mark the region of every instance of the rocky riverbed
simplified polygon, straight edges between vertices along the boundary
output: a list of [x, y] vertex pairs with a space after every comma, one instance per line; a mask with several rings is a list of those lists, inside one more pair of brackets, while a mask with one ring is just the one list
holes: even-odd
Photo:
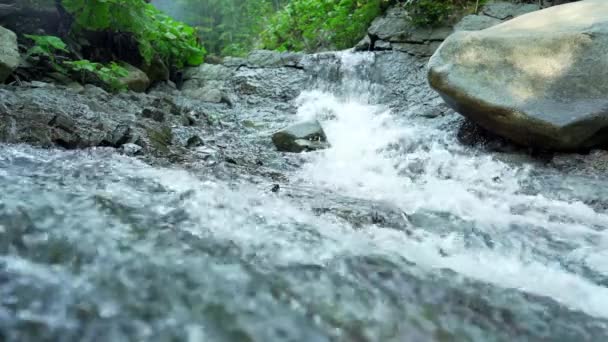
[[[379, 51], [344, 51], [310, 55], [257, 51], [243, 59], [227, 59], [221, 64], [206, 64], [186, 72], [180, 91], [168, 83], [158, 84], [145, 93], [128, 92], [114, 96], [94, 86], [78, 87], [39, 82], [5, 85], [0, 88], [0, 244], [0, 341], [339, 341], [603, 341], [608, 335], [608, 276], [606, 228], [608, 224], [608, 152], [597, 149], [585, 154], [542, 153], [513, 145], [466, 121], [449, 108], [427, 84], [427, 59], [410, 52], [383, 49]], [[280, 152], [273, 143], [272, 134], [290, 125], [317, 120], [328, 140], [323, 149], [302, 153]]]

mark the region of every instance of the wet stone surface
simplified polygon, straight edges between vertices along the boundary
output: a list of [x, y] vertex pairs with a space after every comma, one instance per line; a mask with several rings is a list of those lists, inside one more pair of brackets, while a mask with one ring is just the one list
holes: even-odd
[[[253, 58], [226, 66], [231, 76], [223, 77], [214, 68], [199, 70], [196, 88], [217, 81], [228, 102], [210, 103], [177, 91], [168, 98], [165, 91], [112, 95], [89, 87], [83, 94], [63, 88], [0, 88], [0, 185], [4, 192], [0, 200], [0, 341], [468, 341], [557, 340], [602, 341], [608, 332], [608, 282], [605, 227], [608, 223], [605, 153], [597, 150], [587, 155], [557, 155], [541, 162], [518, 149], [490, 149], [473, 138], [468, 145], [457, 140], [462, 119], [444, 107], [425, 82], [425, 61], [400, 52], [344, 53], [303, 56], [295, 69], [293, 57], [279, 56], [263, 67]], [[300, 154], [280, 153], [270, 139], [275, 131], [304, 120], [319, 120], [332, 148]]]

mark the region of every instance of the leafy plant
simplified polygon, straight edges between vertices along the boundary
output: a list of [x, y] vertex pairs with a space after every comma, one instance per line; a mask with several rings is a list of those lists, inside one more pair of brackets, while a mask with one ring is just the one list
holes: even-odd
[[445, 23], [454, 13], [471, 12], [476, 11], [479, 7], [486, 3], [486, 0], [406, 0], [405, 3], [406, 8], [409, 12], [412, 23], [417, 26], [422, 26], [431, 27], [438, 26]]
[[64, 71], [57, 61], [56, 54], [61, 53], [69, 53], [67, 46], [59, 37], [53, 36], [29, 35], [26, 34], [25, 37], [31, 40], [35, 43], [31, 48], [29, 48], [26, 54], [27, 58], [38, 57], [43, 57], [48, 59], [52, 68], [61, 72]]
[[323, 47], [327, 47], [340, 49], [350, 47], [363, 37], [368, 26], [375, 17], [381, 14], [384, 8], [393, 1], [389, 0], [293, 0], [271, 19], [267, 29], [262, 34], [262, 43], [264, 48], [283, 50], [302, 50], [313, 51]]
[[68, 52], [66, 44], [59, 37], [53, 36], [29, 35], [26, 34], [25, 37], [30, 39], [34, 41], [35, 45], [28, 50], [28, 55], [37, 55], [52, 56], [55, 52], [59, 51]]
[[78, 75], [82, 83], [84, 83], [88, 80], [93, 81], [101, 81], [101, 85], [107, 88], [111, 91], [118, 91], [126, 89], [126, 85], [119, 80], [119, 79], [128, 75], [128, 70], [114, 62], [107, 65], [99, 63], [92, 62], [88, 60], [79, 60], [77, 61], [69, 61], [64, 63], [70, 70]]
[[142, 0], [62, 0], [62, 4], [66, 11], [74, 16], [75, 24], [73, 28], [77, 31], [86, 30], [131, 33], [137, 40], [140, 54], [146, 63], [150, 64], [154, 57], [158, 56], [168, 64], [180, 68], [186, 65], [200, 65], [203, 61], [205, 50], [198, 41], [195, 29], [188, 25], [177, 21], [158, 10], [152, 5]]

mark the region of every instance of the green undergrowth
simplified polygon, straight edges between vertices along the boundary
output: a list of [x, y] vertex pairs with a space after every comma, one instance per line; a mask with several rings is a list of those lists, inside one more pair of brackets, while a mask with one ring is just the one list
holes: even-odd
[[485, 4], [488, 0], [405, 0], [405, 6], [409, 13], [410, 19], [415, 26], [422, 27], [433, 27], [441, 25], [451, 21], [451, 19], [460, 17], [466, 14], [474, 13]]
[[145, 63], [149, 65], [156, 56], [162, 59], [166, 65], [178, 68], [186, 66], [196, 66], [203, 62], [205, 50], [198, 40], [195, 29], [184, 23], [175, 20], [158, 10], [152, 5], [142, 0], [62, 0], [62, 6], [73, 16], [74, 20], [72, 31], [77, 34], [84, 31], [103, 31], [129, 33], [137, 40], [139, 51]]
[[280, 11], [270, 19], [267, 29], [261, 33], [262, 46], [267, 49], [286, 50], [295, 50], [314, 51], [325, 48], [343, 49], [353, 46], [365, 33], [371, 21], [381, 13], [391, 1], [387, 0], [293, 0]]
[[86, 60], [70, 60], [71, 55], [67, 46], [60, 37], [52, 36], [26, 35], [27, 38], [33, 41], [34, 45], [27, 51], [26, 56], [31, 63], [44, 67], [46, 65], [55, 71], [75, 79], [83, 83], [95, 83], [112, 92], [125, 90], [126, 86], [120, 81], [120, 78], [127, 76], [129, 71], [115, 62], [105, 64], [93, 62]]

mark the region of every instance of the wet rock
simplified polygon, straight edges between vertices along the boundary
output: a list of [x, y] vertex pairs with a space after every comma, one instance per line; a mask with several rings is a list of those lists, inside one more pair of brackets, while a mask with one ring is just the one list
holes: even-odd
[[165, 113], [161, 110], [154, 108], [145, 108], [142, 112], [142, 117], [149, 118], [155, 121], [160, 122], [164, 122], [165, 120]]
[[608, 3], [600, 0], [589, 0], [558, 6], [527, 14], [482, 31], [460, 31], [449, 37], [429, 62], [429, 81], [451, 107], [493, 133], [507, 138], [519, 144], [541, 149], [570, 151], [590, 148], [607, 144], [608, 137], [605, 133], [608, 128], [608, 101], [605, 96], [608, 86], [605, 80], [608, 76], [608, 61], [605, 57], [608, 53]]
[[[181, 115], [169, 115], [173, 102], [164, 97], [160, 98], [136, 93], [127, 93], [110, 95], [98, 88], [89, 87], [89, 91], [81, 94], [62, 87], [30, 87], [0, 86], [0, 142], [17, 143], [25, 143], [37, 146], [48, 147], [58, 146], [70, 149], [100, 146], [118, 148], [129, 143], [135, 143], [143, 148], [140, 154], [166, 159], [169, 155], [182, 153], [183, 146], [171, 143], [171, 127], [184, 128]], [[142, 108], [146, 108], [150, 114], [142, 114]], [[164, 116], [163, 121], [156, 117], [159, 113]], [[148, 115], [151, 119], [141, 119]], [[188, 132], [188, 137], [194, 133]]]
[[384, 40], [390, 41], [395, 37], [406, 35], [411, 28], [411, 25], [408, 21], [408, 15], [404, 8], [399, 6], [395, 6], [387, 10], [385, 14], [375, 19], [371, 24], [368, 30], [368, 34], [373, 37]]
[[[420, 43], [391, 43], [392, 49], [410, 54], [414, 56], [421, 57], [431, 57], [440, 45], [442, 42], [438, 41], [436, 42], [427, 42], [419, 44]], [[382, 50], [381, 48], [377, 50]]]
[[218, 89], [212, 85], [203, 86], [205, 87], [184, 90], [183, 93], [185, 96], [205, 102], [216, 103], [221, 103], [223, 96], [222, 91]]
[[13, 71], [18, 67], [19, 63], [19, 54], [17, 42], [17, 38], [14, 32], [11, 31], [0, 26], [0, 83], [4, 82]]
[[514, 18], [531, 12], [540, 10], [541, 8], [538, 3], [529, 4], [523, 3], [518, 3], [502, 1], [498, 1], [496, 2], [492, 2], [484, 6], [481, 12], [485, 15], [489, 17], [495, 18], [501, 20], [506, 20]]
[[177, 88], [175, 84], [171, 81], [160, 81], [162, 82], [157, 82], [152, 85], [149, 89], [149, 93], [160, 96], [165, 95], [175, 95], [177, 92]]
[[86, 84], [85, 86], [84, 84], [85, 92], [87, 93], [91, 96], [96, 97], [101, 97], [109, 95], [108, 92], [101, 88], [92, 84]]
[[0, 3], [0, 25], [1, 25], [19, 34], [35, 34], [41, 32], [50, 35], [56, 35], [65, 23], [62, 19], [56, 0], [2, 0]]
[[140, 146], [136, 144], [132, 143], [126, 143], [120, 147], [121, 152], [129, 156], [134, 156], [140, 154], [141, 154], [143, 148]]
[[375, 50], [388, 50], [392, 49], [408, 53], [415, 56], [426, 57], [431, 56], [443, 40], [447, 38], [454, 30], [449, 26], [433, 28], [417, 27], [411, 23], [407, 11], [401, 6], [397, 5], [389, 9], [384, 15], [377, 18], [373, 21], [368, 30], [368, 34], [374, 42], [371, 47]]
[[151, 82], [160, 81], [168, 81], [170, 77], [170, 71], [166, 64], [159, 58], [157, 57], [152, 60], [150, 64], [142, 66], [142, 71], [145, 72]]
[[233, 70], [229, 68], [222, 65], [208, 64], [201, 64], [200, 66], [192, 68], [187, 69], [184, 75], [184, 80], [194, 80], [203, 81], [202, 84], [206, 81], [222, 81], [227, 80], [233, 75]]
[[183, 115], [182, 116], [182, 124], [185, 126], [194, 126], [196, 125], [198, 121], [196, 117], [191, 113], [187, 113]]
[[366, 51], [371, 50], [372, 46], [372, 41], [369, 35], [366, 35], [359, 43], [358, 42], [354, 48], [355, 51]]
[[150, 80], [146, 74], [141, 70], [127, 63], [123, 63], [123, 67], [128, 71], [128, 75], [120, 79], [120, 82], [126, 86], [130, 90], [137, 92], [145, 92], [150, 85]]
[[391, 43], [387, 41], [381, 40], [379, 40], [374, 43], [374, 50], [391, 50]]
[[131, 127], [126, 124], [118, 124], [114, 129], [107, 137], [105, 141], [107, 143], [101, 145], [106, 145], [117, 148], [128, 142], [131, 137]]
[[250, 53], [247, 58], [247, 65], [250, 67], [297, 67], [301, 66], [301, 61], [305, 54], [300, 53], [286, 52], [282, 52], [266, 50], [257, 50]]
[[67, 88], [79, 93], [80, 93], [85, 91], [85, 87], [81, 84], [77, 82], [72, 82], [66, 85]]
[[205, 145], [204, 144], [203, 140], [198, 136], [196, 135], [194, 135], [187, 140], [186, 147], [189, 148], [193, 148], [201, 146]]
[[296, 98], [307, 83], [309, 77], [304, 70], [293, 68], [241, 68], [235, 74], [230, 83], [230, 87], [234, 92], [235, 97], [240, 99], [251, 100], [253, 104], [268, 102], [268, 99], [283, 101], [288, 101]]
[[170, 152], [169, 147], [172, 143], [173, 137], [173, 133], [170, 127], [166, 126], [160, 127], [152, 127], [147, 130], [147, 135], [150, 142], [152, 148], [155, 150], [165, 154]]
[[50, 88], [55, 87], [55, 85], [51, 83], [39, 81], [32, 81], [27, 83], [24, 85], [34, 88]]
[[273, 134], [272, 141], [278, 150], [284, 152], [291, 152], [298, 153], [306, 151], [312, 151], [327, 148], [329, 147], [325, 133], [322, 127], [317, 120], [298, 123], [283, 129]]
[[499, 19], [495, 18], [484, 15], [476, 15], [475, 14], [466, 16], [458, 23], [454, 27], [454, 31], [474, 31], [481, 30], [497, 25], [503, 22]]

